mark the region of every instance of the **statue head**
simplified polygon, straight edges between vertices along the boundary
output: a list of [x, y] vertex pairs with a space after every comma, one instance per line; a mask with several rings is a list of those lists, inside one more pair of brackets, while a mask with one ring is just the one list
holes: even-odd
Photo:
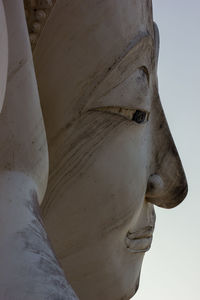
[[152, 19], [151, 0], [105, 1], [64, 1], [58, 0], [53, 9], [34, 49], [34, 57], [37, 77], [49, 144], [50, 170], [48, 189], [42, 207], [44, 221], [55, 251], [70, 283], [81, 299], [128, 299], [135, 294], [138, 287], [142, 262], [145, 252], [150, 249], [155, 222], [154, 204], [166, 208], [171, 208], [179, 204], [184, 198], [187, 192], [187, 184], [180, 160], [166, 121], [159, 98], [156, 73], [159, 43], [159, 36], [157, 28]]

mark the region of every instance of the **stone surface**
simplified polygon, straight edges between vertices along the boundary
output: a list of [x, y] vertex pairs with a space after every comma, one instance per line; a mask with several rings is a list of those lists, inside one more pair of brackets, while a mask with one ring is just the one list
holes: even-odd
[[[155, 223], [154, 204], [166, 208], [171, 208], [179, 204], [184, 198], [187, 192], [187, 184], [180, 160], [166, 121], [159, 98], [157, 82], [157, 67], [159, 47], [159, 33], [152, 16], [152, 4], [150, 0], [104, 1], [95, 0], [75, 1], [59, 0], [53, 1], [25, 0], [25, 13], [22, 0], [0, 0], [1, 20], [0, 42], [3, 50], [0, 56], [4, 72], [0, 74], [1, 100], [4, 104], [0, 119], [0, 142], [2, 146], [0, 153], [0, 218], [4, 224], [5, 230], [1, 232], [0, 258], [5, 272], [0, 271], [0, 294], [2, 299], [78, 299], [65, 278], [66, 277], [81, 300], [111, 300], [130, 299], [138, 289], [142, 262], [145, 252], [150, 249]], [[8, 60], [9, 61], [6, 94], [4, 98]], [[47, 238], [48, 233], [54, 252]], [[39, 211], [38, 202], [41, 206], [41, 217]], [[34, 60], [35, 72], [33, 67], [32, 52]], [[6, 23], [4, 15], [3, 4], [5, 9]]]
[[[33, 53], [36, 72], [47, 135], [50, 161], [50, 172], [47, 191], [42, 206], [43, 219], [57, 256], [80, 299], [128, 299], [137, 291], [143, 255], [150, 248], [155, 219], [153, 204], [168, 208], [178, 205], [185, 196], [187, 187], [182, 167], [161, 106], [157, 84], [157, 65], [159, 46], [159, 36], [157, 28], [153, 23], [151, 1], [109, 1], [79, 1], [73, 2], [57, 1], [49, 17], [47, 25], [41, 34]], [[138, 123], [138, 115], [145, 117]]]
[[[64, 273], [57, 260], [48, 240], [39, 211], [39, 205], [42, 201], [46, 188], [48, 173], [48, 158], [46, 138], [33, 65], [31, 49], [25, 19], [23, 1], [6, 0], [0, 1], [1, 15], [1, 39], [2, 44], [0, 58], [2, 62], [1, 87], [5, 89], [5, 81], [3, 75], [6, 76], [6, 62], [9, 61], [6, 92], [5, 96], [0, 99], [5, 101], [0, 116], [0, 142], [1, 146], [0, 155], [0, 264], [0, 299], [5, 300], [13, 299], [20, 300], [68, 299], [73, 300], [78, 299], [65, 278]], [[5, 14], [6, 24], [3, 18]], [[8, 39], [8, 48], [6, 41]]]

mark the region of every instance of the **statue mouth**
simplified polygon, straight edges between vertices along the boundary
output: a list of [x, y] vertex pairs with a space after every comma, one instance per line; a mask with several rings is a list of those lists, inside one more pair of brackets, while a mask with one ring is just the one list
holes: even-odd
[[138, 231], [132, 232], [129, 231], [126, 236], [125, 241], [126, 248], [131, 252], [134, 253], [142, 253], [147, 251], [150, 249], [153, 237], [154, 226], [147, 226]]

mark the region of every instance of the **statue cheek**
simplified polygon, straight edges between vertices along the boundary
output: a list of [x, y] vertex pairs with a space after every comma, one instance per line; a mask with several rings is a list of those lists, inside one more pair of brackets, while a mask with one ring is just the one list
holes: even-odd
[[117, 217], [123, 214], [127, 214], [127, 217], [133, 218], [134, 215], [137, 219], [137, 213], [142, 207], [144, 200], [147, 182], [146, 181], [147, 176], [146, 171], [147, 170], [146, 166], [147, 164], [145, 151], [143, 134], [138, 129], [136, 130], [124, 128], [121, 132], [121, 135], [116, 133], [113, 137], [103, 143], [103, 144], [99, 149], [95, 156], [95, 162], [89, 171], [92, 183], [89, 185], [100, 192], [98, 193], [103, 195], [103, 201], [105, 201], [105, 207], [110, 205], [114, 209], [110, 211], [114, 213], [118, 216]]

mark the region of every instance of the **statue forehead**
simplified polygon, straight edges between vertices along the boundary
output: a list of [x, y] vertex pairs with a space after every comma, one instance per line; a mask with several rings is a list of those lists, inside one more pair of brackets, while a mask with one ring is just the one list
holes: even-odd
[[[43, 32], [45, 27], [50, 19], [54, 19], [60, 25], [64, 25], [66, 33], [74, 34], [78, 25], [81, 34], [81, 30], [86, 30], [89, 35], [102, 27], [104, 39], [107, 34], [118, 33], [125, 38], [131, 34], [132, 36], [136, 35], [138, 31], [143, 31], [148, 30], [153, 36], [152, 21], [152, 0], [129, 0], [125, 1], [115, 0], [116, 1], [109, 0], [105, 1], [93, 0], [94, 1], [89, 0], [83, 1], [79, 0], [75, 1], [63, 0], [24, 0], [24, 6], [25, 6], [27, 22], [33, 48], [34, 49]], [[59, 19], [55, 16], [59, 14]], [[71, 24], [73, 26], [66, 26]]]
[[[41, 8], [46, 9], [46, 16], [48, 20], [44, 29], [34, 34], [37, 38], [37, 45], [33, 44], [34, 55], [36, 66], [36, 71], [40, 72], [43, 67], [50, 63], [55, 73], [59, 73], [60, 77], [69, 75], [72, 83], [74, 74], [79, 82], [88, 80], [101, 81], [106, 74], [117, 66], [119, 62], [123, 61], [123, 66], [120, 64], [121, 71], [125, 66], [125, 64], [133, 65], [146, 52], [144, 48], [138, 47], [142, 40], [144, 45], [149, 43], [147, 36], [154, 38], [151, 1], [147, 0], [129, 0], [125, 1], [117, 0], [114, 1], [110, 0], [105, 1], [89, 0], [84, 1], [79, 0], [75, 1], [68, 1], [64, 0], [50, 1], [52, 4], [51, 9], [45, 5], [41, 4], [49, 1], [30, 1], [26, 0], [25, 3], [28, 10], [28, 15], [32, 16], [27, 18], [30, 36], [35, 27], [30, 24], [34, 22], [31, 11], [35, 11], [35, 18], [37, 19], [37, 11], [41, 12]], [[131, 53], [135, 55], [135, 59], [131, 59]], [[83, 77], [78, 79], [79, 75]], [[33, 3], [31, 7], [29, 3]]]

